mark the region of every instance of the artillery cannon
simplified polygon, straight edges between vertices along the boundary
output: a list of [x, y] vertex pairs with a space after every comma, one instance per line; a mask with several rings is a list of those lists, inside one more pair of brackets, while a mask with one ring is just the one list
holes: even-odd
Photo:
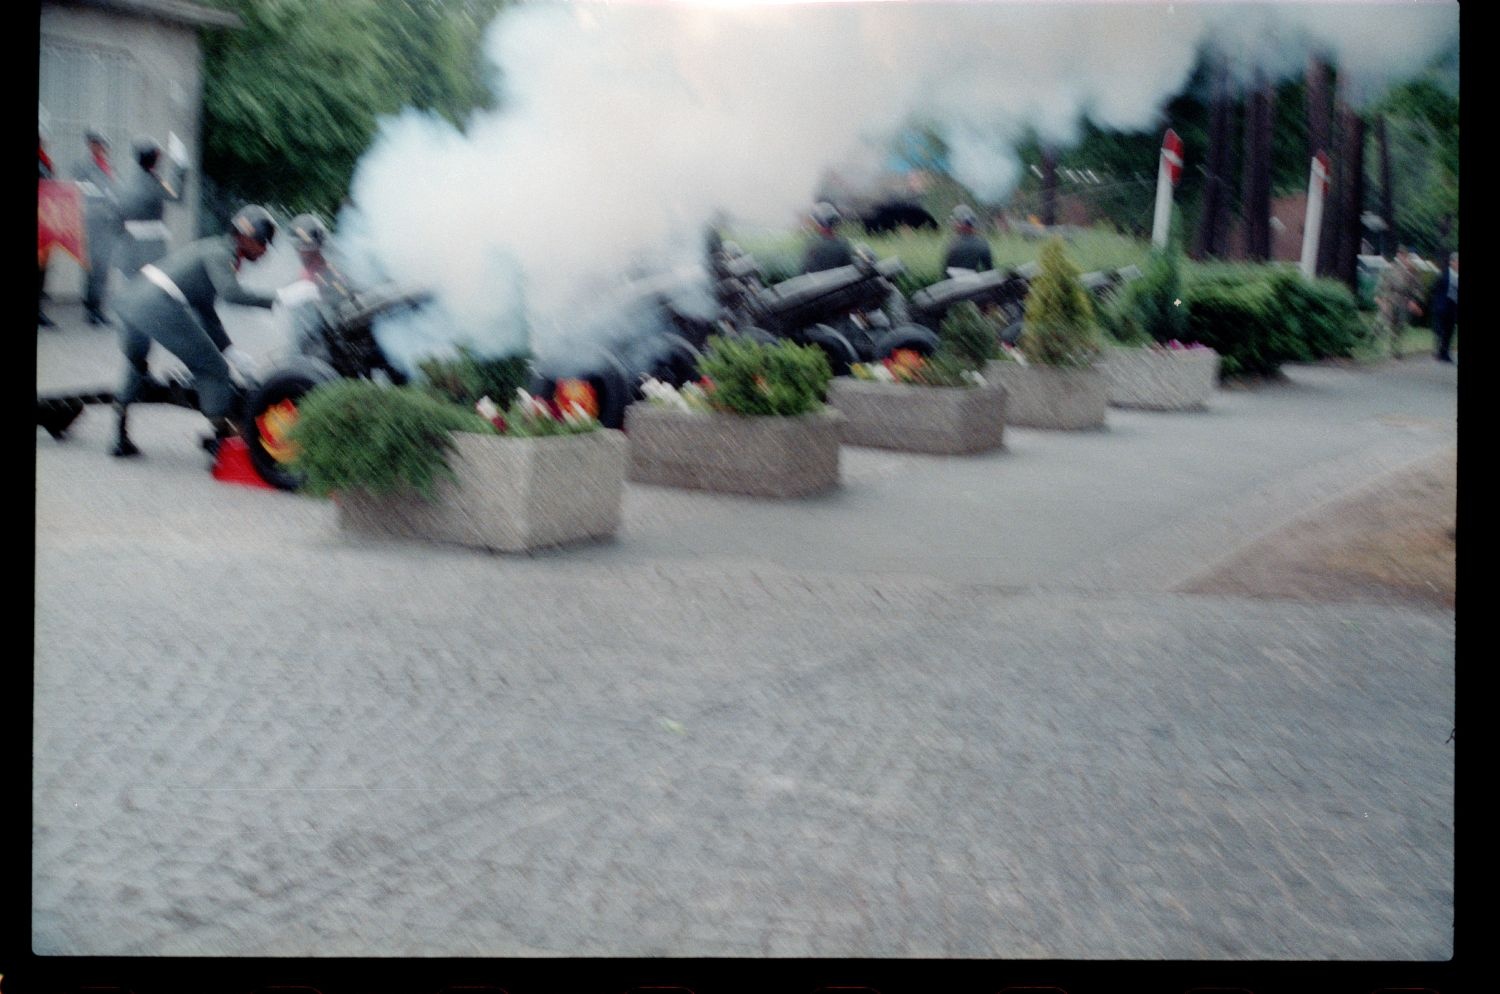
[[749, 262], [733, 261], [727, 265], [737, 267], [727, 286], [722, 279], [720, 291], [732, 324], [760, 340], [785, 339], [823, 349], [835, 375], [847, 375], [852, 364], [880, 360], [898, 349], [909, 349], [925, 355], [937, 350], [938, 338], [931, 329], [907, 321], [907, 304], [890, 280], [905, 270], [900, 260], [893, 257], [878, 261], [866, 246], [857, 246], [854, 264], [797, 276], [766, 288]]
[[[979, 272], [952, 270], [950, 277], [916, 292], [911, 296], [910, 307], [913, 320], [936, 332], [953, 308], [962, 303], [971, 302], [998, 318], [1000, 326], [999, 339], [1006, 344], [1015, 344], [1022, 333], [1026, 298], [1032, 280], [1040, 269], [1035, 262], [1020, 267]], [[1094, 271], [1082, 274], [1078, 277], [1098, 307], [1104, 305], [1129, 282], [1142, 276], [1138, 266], [1130, 265], [1119, 269]]]
[[[333, 305], [310, 300], [291, 311], [296, 337], [290, 354], [280, 358], [264, 378], [241, 385], [243, 435], [253, 467], [266, 482], [280, 489], [295, 489], [301, 481], [288, 465], [292, 453], [284, 436], [295, 421], [297, 401], [317, 385], [334, 379], [383, 377], [399, 384], [407, 379], [389, 360], [374, 337], [372, 328], [378, 318], [426, 304], [431, 298], [425, 289], [389, 284], [361, 294], [353, 294]], [[60, 395], [36, 396], [37, 424], [58, 440], [64, 440], [74, 420], [89, 406], [114, 404], [114, 391], [101, 390]], [[133, 404], [165, 404], [198, 410], [197, 391], [188, 379], [150, 377]]]

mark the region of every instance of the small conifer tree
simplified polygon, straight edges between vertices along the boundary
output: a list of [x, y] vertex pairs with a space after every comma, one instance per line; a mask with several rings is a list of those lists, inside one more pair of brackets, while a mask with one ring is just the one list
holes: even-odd
[[1032, 282], [1026, 298], [1024, 330], [1019, 341], [1020, 349], [1029, 362], [1045, 365], [1089, 365], [1099, 350], [1100, 344], [1093, 306], [1088, 293], [1081, 283], [1077, 267], [1068, 259], [1061, 240], [1054, 238], [1043, 247], [1039, 259], [1039, 273]]

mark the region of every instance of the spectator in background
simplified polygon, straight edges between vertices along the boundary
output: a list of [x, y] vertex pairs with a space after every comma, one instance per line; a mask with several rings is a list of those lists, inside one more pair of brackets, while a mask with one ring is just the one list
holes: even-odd
[[802, 268], [804, 274], [853, 265], [853, 253], [850, 242], [835, 231], [841, 222], [840, 214], [831, 203], [821, 202], [814, 206], [809, 216], [816, 234], [814, 239], [805, 252]]
[[978, 217], [971, 207], [961, 203], [952, 211], [952, 221], [955, 231], [955, 237], [949, 246], [944, 263], [944, 271], [951, 269], [961, 269], [980, 272], [994, 268], [990, 246], [986, 240], [977, 233]]
[[1422, 281], [1413, 264], [1407, 246], [1398, 245], [1394, 259], [1380, 275], [1376, 296], [1382, 325], [1393, 357], [1402, 358], [1401, 337], [1410, 317], [1421, 317]]
[[[46, 314], [42, 306], [42, 302], [45, 296], [45, 284], [48, 258], [50, 253], [50, 245], [45, 249], [39, 249], [38, 260], [38, 327], [53, 327], [54, 323]], [[43, 139], [39, 131], [39, 180], [48, 180], [54, 178], [54, 172], [51, 160], [45, 150]]]
[[122, 230], [115, 176], [109, 157], [109, 143], [99, 132], [89, 131], [86, 136], [89, 155], [75, 165], [72, 178], [78, 182], [84, 196], [84, 217], [88, 262], [84, 301], [88, 322], [92, 325], [109, 324], [104, 311], [114, 245]]
[[1438, 341], [1434, 358], [1441, 362], [1452, 363], [1451, 344], [1458, 320], [1458, 271], [1459, 257], [1456, 251], [1450, 255], [1447, 267], [1434, 288], [1431, 306], [1434, 332]]

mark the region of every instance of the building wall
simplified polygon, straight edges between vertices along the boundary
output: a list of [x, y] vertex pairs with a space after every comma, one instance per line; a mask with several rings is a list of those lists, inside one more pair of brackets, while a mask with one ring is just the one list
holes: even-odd
[[[137, 137], [152, 137], [165, 148], [169, 131], [176, 134], [187, 149], [190, 172], [181, 203], [167, 204], [165, 219], [176, 245], [192, 239], [196, 234], [199, 197], [201, 79], [201, 53], [197, 28], [113, 11], [43, 3], [40, 21], [39, 113], [45, 113], [48, 133], [46, 146], [61, 177], [70, 179], [74, 165], [88, 156], [83, 134], [91, 129], [101, 132], [111, 144], [111, 161], [118, 177], [136, 169], [130, 150]], [[66, 253], [54, 252], [50, 261], [47, 288], [56, 299], [76, 299], [81, 296], [82, 270]]]

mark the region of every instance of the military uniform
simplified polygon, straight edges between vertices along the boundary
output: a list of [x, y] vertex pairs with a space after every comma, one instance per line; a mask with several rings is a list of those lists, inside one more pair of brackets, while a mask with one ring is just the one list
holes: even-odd
[[121, 346], [128, 362], [125, 383], [117, 401], [126, 406], [138, 398], [148, 375], [147, 356], [153, 340], [181, 359], [193, 376], [201, 412], [212, 420], [232, 414], [237, 395], [223, 351], [232, 344], [214, 308], [215, 301], [270, 308], [276, 298], [243, 287], [238, 281], [235, 245], [232, 236], [210, 236], [186, 245], [140, 271], [120, 293], [115, 309], [121, 324]]
[[124, 231], [116, 246], [115, 264], [128, 278], [134, 277], [142, 265], [155, 262], [167, 254], [170, 235], [163, 221], [165, 203], [181, 201], [187, 170], [185, 166], [171, 163], [171, 176], [166, 178], [137, 165], [135, 173], [122, 182], [119, 194], [120, 213]]
[[1423, 296], [1423, 287], [1420, 275], [1407, 263], [1403, 263], [1398, 257], [1382, 273], [1378, 283], [1377, 298], [1383, 330], [1387, 338], [1392, 355], [1399, 358], [1401, 354], [1401, 335], [1408, 321], [1409, 305], [1414, 302], [1420, 304]]
[[804, 274], [837, 268], [854, 264], [852, 248], [848, 240], [841, 236], [818, 236], [808, 247], [803, 259], [802, 270]]
[[73, 170], [73, 179], [79, 183], [84, 197], [84, 220], [87, 243], [88, 270], [86, 278], [84, 305], [91, 318], [101, 320], [110, 272], [110, 263], [115, 243], [123, 230], [119, 208], [116, 179], [91, 156], [78, 162]]
[[990, 246], [986, 240], [976, 233], [959, 234], [950, 245], [944, 261], [944, 271], [953, 268], [965, 269], [980, 272], [994, 268]]

